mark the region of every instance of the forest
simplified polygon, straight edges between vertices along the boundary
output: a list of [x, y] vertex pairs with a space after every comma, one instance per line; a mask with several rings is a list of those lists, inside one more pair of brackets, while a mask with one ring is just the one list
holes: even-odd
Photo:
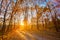
[[[60, 40], [60, 33], [59, 35], [60, 31], [60, 0], [0, 0], [0, 40]], [[40, 37], [43, 39], [38, 39], [41, 38], [37, 36], [39, 35], [42, 36], [43, 34], [43, 37]], [[29, 39], [27, 35], [28, 35], [32, 38]], [[50, 39], [48, 38], [49, 34], [51, 36]], [[22, 35], [23, 35], [22, 38], [20, 38], [21, 36]], [[26, 39], [24, 39], [25, 37], [26, 35]], [[38, 35], [35, 37], [33, 36]], [[52, 37], [55, 36], [54, 38]], [[18, 36], [19, 34], [20, 36]], [[28, 34], [29, 33], [31, 34]], [[54, 39], [55, 38], [57, 39]]]

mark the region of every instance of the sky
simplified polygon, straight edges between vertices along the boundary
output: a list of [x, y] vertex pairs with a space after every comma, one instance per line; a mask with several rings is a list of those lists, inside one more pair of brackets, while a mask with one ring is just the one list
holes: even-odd
[[[39, 3], [39, 0], [37, 0], [36, 3], [37, 4], [40, 6], [44, 6], [45, 7], [46, 6], [46, 2], [52, 1], [51, 2], [55, 3], [54, 4], [54, 5], [58, 5], [60, 2], [60, 0], [46, 0], [46, 1], [45, 3], [44, 0], [41, 0], [41, 3]], [[16, 2], [16, 0], [13, 1]]]
[[16, 0], [13, 1], [16, 2]]

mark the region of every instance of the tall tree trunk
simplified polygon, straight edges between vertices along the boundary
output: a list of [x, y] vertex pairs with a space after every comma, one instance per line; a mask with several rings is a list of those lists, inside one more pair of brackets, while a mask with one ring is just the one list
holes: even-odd
[[53, 22], [55, 26], [57, 33], [59, 30], [58, 29], [58, 25], [57, 18], [56, 11], [54, 11], [55, 15], [55, 18], [53, 18]]
[[42, 25], [44, 29], [44, 24], [43, 17], [42, 15]]
[[0, 9], [0, 13], [1, 15], [1, 11], [3, 0], [1, 2]]
[[[38, 26], [38, 15], [37, 15], [37, 29], [39, 30], [39, 26]], [[37, 13], [38, 14], [38, 13]]]
[[30, 27], [32, 30], [32, 10], [31, 13], [31, 27]]
[[11, 3], [10, 1], [6, 8], [4, 15], [3, 23], [2, 32], [2, 40], [3, 40], [3, 36], [4, 34], [7, 30], [6, 23], [6, 16], [9, 5]]
[[36, 18], [37, 22], [36, 21], [37, 25], [36, 24], [38, 31], [39, 29], [38, 24], [38, 10], [36, 6], [35, 7], [36, 11], [37, 15], [36, 14], [37, 18], [37, 20]]
[[24, 22], [27, 29], [28, 18], [28, 15], [27, 10], [28, 12], [28, 7], [26, 7], [25, 14]]
[[58, 32], [57, 23], [57, 18], [56, 17], [57, 17], [55, 12], [54, 10], [55, 16], [55, 19], [52, 15], [52, 12], [50, 11], [53, 23], [54, 23], [54, 26], [57, 32]]
[[14, 14], [14, 11], [12, 11], [10, 18], [9, 25], [8, 26], [8, 30], [11, 31], [12, 27], [12, 22]]
[[[56, 22], [57, 20], [56, 12], [55, 12], [56, 9], [55, 8], [54, 6], [51, 10], [49, 4], [47, 4], [48, 8], [50, 9], [51, 17], [52, 17], [52, 20], [55, 26], [54, 26], [57, 32], [58, 32], [58, 28], [57, 28], [57, 22]], [[51, 11], [53, 10], [55, 14], [55, 18], [52, 16], [52, 12]], [[55, 10], [54, 10], [55, 9]]]

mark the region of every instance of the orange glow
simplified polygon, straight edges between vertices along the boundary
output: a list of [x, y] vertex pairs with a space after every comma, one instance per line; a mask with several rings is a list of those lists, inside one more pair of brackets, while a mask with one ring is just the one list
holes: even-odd
[[22, 22], [19, 24], [22, 26], [24, 26], [24, 23]]

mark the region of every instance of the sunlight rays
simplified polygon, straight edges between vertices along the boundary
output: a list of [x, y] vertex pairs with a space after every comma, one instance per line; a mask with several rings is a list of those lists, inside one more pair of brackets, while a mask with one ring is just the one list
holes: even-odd
[[21, 32], [17, 31], [16, 31], [19, 35], [20, 36], [26, 40], [28, 40]]

